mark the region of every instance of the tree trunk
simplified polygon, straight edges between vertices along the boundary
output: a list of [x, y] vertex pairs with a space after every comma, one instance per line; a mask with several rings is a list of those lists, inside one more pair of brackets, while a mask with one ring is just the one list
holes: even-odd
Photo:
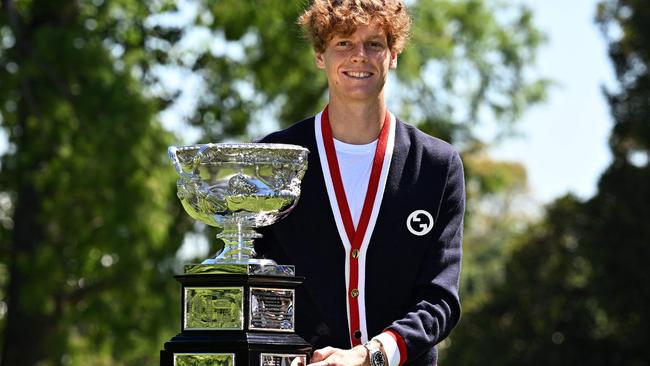
[[43, 298], [35, 299], [25, 295], [28, 287], [38, 285], [38, 270], [30, 269], [30, 263], [35, 253], [35, 249], [42, 240], [42, 235], [35, 222], [38, 202], [36, 193], [32, 187], [23, 186], [19, 192], [14, 219], [13, 241], [10, 247], [10, 259], [8, 298], [8, 309], [5, 329], [1, 363], [2, 366], [11, 366], [20, 365], [31, 366], [44, 359], [47, 354], [45, 348], [51, 332], [51, 317], [42, 313], [43, 303], [49, 299]]
[[[19, 175], [14, 216], [14, 227], [12, 233], [12, 241], [9, 247], [10, 254], [9, 283], [7, 294], [8, 298], [8, 307], [1, 361], [1, 366], [14, 366], [18, 365], [31, 366], [44, 359], [47, 355], [46, 346], [51, 337], [53, 316], [45, 313], [46, 304], [52, 304], [52, 295], [46, 292], [36, 291], [36, 287], [44, 280], [38, 276], [48, 275], [43, 269], [37, 267], [35, 258], [38, 254], [38, 248], [43, 245], [44, 239], [43, 229], [37, 221], [41, 211], [38, 193], [28, 177], [32, 175], [32, 169], [19, 169]], [[21, 141], [27, 142], [28, 131], [25, 129]], [[30, 163], [32, 167], [38, 164]]]
[[[40, 220], [42, 215], [40, 193], [35, 185], [34, 178], [39, 166], [50, 158], [51, 146], [42, 147], [47, 144], [37, 132], [38, 127], [30, 127], [27, 122], [29, 117], [38, 117], [39, 112], [38, 104], [30, 81], [24, 78], [20, 85], [20, 94], [17, 99], [18, 109], [16, 132], [12, 132], [12, 138], [16, 145], [14, 186], [10, 188], [15, 192], [15, 208], [13, 216], [14, 225], [9, 246], [9, 277], [7, 293], [8, 309], [4, 332], [0, 366], [29, 366], [38, 364], [48, 359], [54, 360], [53, 364], [60, 364], [60, 357], [56, 356], [52, 357], [51, 347], [59, 341], [56, 333], [61, 307], [56, 294], [49, 291], [43, 291], [39, 286], [51, 272], [43, 265], [38, 265], [39, 249], [46, 245], [45, 230]], [[28, 25], [24, 24], [15, 10], [13, 0], [2, 0], [3, 10], [16, 39], [16, 47], [8, 52], [14, 52], [14, 61], [20, 65], [27, 65], [31, 62], [30, 37], [32, 24]]]

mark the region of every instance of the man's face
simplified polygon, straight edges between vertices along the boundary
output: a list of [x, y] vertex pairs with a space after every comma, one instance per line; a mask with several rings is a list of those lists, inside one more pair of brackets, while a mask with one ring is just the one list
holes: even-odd
[[353, 34], [348, 36], [337, 34], [327, 43], [325, 51], [316, 53], [316, 62], [318, 67], [325, 70], [328, 79], [330, 99], [337, 99], [343, 102], [362, 101], [372, 100], [383, 95], [383, 88], [385, 84], [389, 68], [396, 68], [397, 54], [388, 48], [387, 39], [384, 29], [371, 25], [360, 25]]

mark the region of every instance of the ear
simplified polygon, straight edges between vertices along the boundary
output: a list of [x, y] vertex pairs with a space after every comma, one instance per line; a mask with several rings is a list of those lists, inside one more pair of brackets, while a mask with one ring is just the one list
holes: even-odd
[[316, 52], [315, 54], [315, 58], [316, 64], [319, 69], [325, 69], [325, 63], [323, 55], [324, 54], [320, 52]]
[[396, 69], [397, 65], [397, 52], [393, 51], [391, 51], [390, 62], [389, 67], [392, 69]]

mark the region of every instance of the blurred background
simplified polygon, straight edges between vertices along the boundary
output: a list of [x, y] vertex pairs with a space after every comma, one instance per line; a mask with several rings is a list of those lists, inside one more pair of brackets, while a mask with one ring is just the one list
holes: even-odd
[[[251, 140], [320, 111], [326, 100], [326, 78], [314, 67], [313, 53], [294, 22], [307, 0], [175, 0], [0, 0], [0, 366], [57, 365], [157, 365], [161, 345], [180, 330], [180, 291], [172, 277], [186, 264], [214, 252], [214, 231], [193, 222], [183, 211], [175, 193], [175, 173], [166, 156], [167, 145]], [[461, 293], [464, 310], [460, 325], [441, 345], [441, 365], [650, 365], [649, 273], [650, 247], [650, 3], [646, 0], [409, 0], [414, 21], [413, 36], [389, 82], [388, 103], [394, 113], [432, 135], [448, 140], [462, 153], [466, 169], [468, 198]]]

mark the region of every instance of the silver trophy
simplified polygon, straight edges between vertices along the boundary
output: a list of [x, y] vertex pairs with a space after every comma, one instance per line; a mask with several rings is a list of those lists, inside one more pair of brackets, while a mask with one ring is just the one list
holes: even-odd
[[181, 147], [171, 146], [168, 151], [170, 157], [180, 177], [177, 182], [178, 196], [190, 217], [223, 230], [216, 236], [224, 241], [224, 247], [215, 257], [206, 260], [201, 264], [248, 264], [275, 265], [272, 260], [254, 258], [253, 240], [262, 236], [253, 229], [272, 224], [285, 216], [293, 209], [300, 195], [300, 182], [306, 171], [308, 149], [296, 145], [251, 143], [247, 144], [210, 144]]
[[164, 345], [165, 349], [161, 353], [161, 366], [235, 365], [288, 365], [297, 357], [305, 363], [311, 346], [295, 333], [294, 304], [296, 288], [304, 279], [295, 275], [294, 265], [277, 265], [273, 260], [255, 258], [253, 240], [262, 236], [253, 229], [272, 224], [286, 216], [295, 206], [300, 195], [300, 183], [306, 171], [308, 150], [296, 145], [248, 143], [244, 144], [210, 144], [168, 148], [168, 154], [180, 177], [177, 182], [178, 196], [188, 214], [196, 220], [222, 229], [217, 236], [225, 245], [216, 255], [200, 264], [185, 265], [184, 275], [174, 276], [182, 285], [182, 332]]

